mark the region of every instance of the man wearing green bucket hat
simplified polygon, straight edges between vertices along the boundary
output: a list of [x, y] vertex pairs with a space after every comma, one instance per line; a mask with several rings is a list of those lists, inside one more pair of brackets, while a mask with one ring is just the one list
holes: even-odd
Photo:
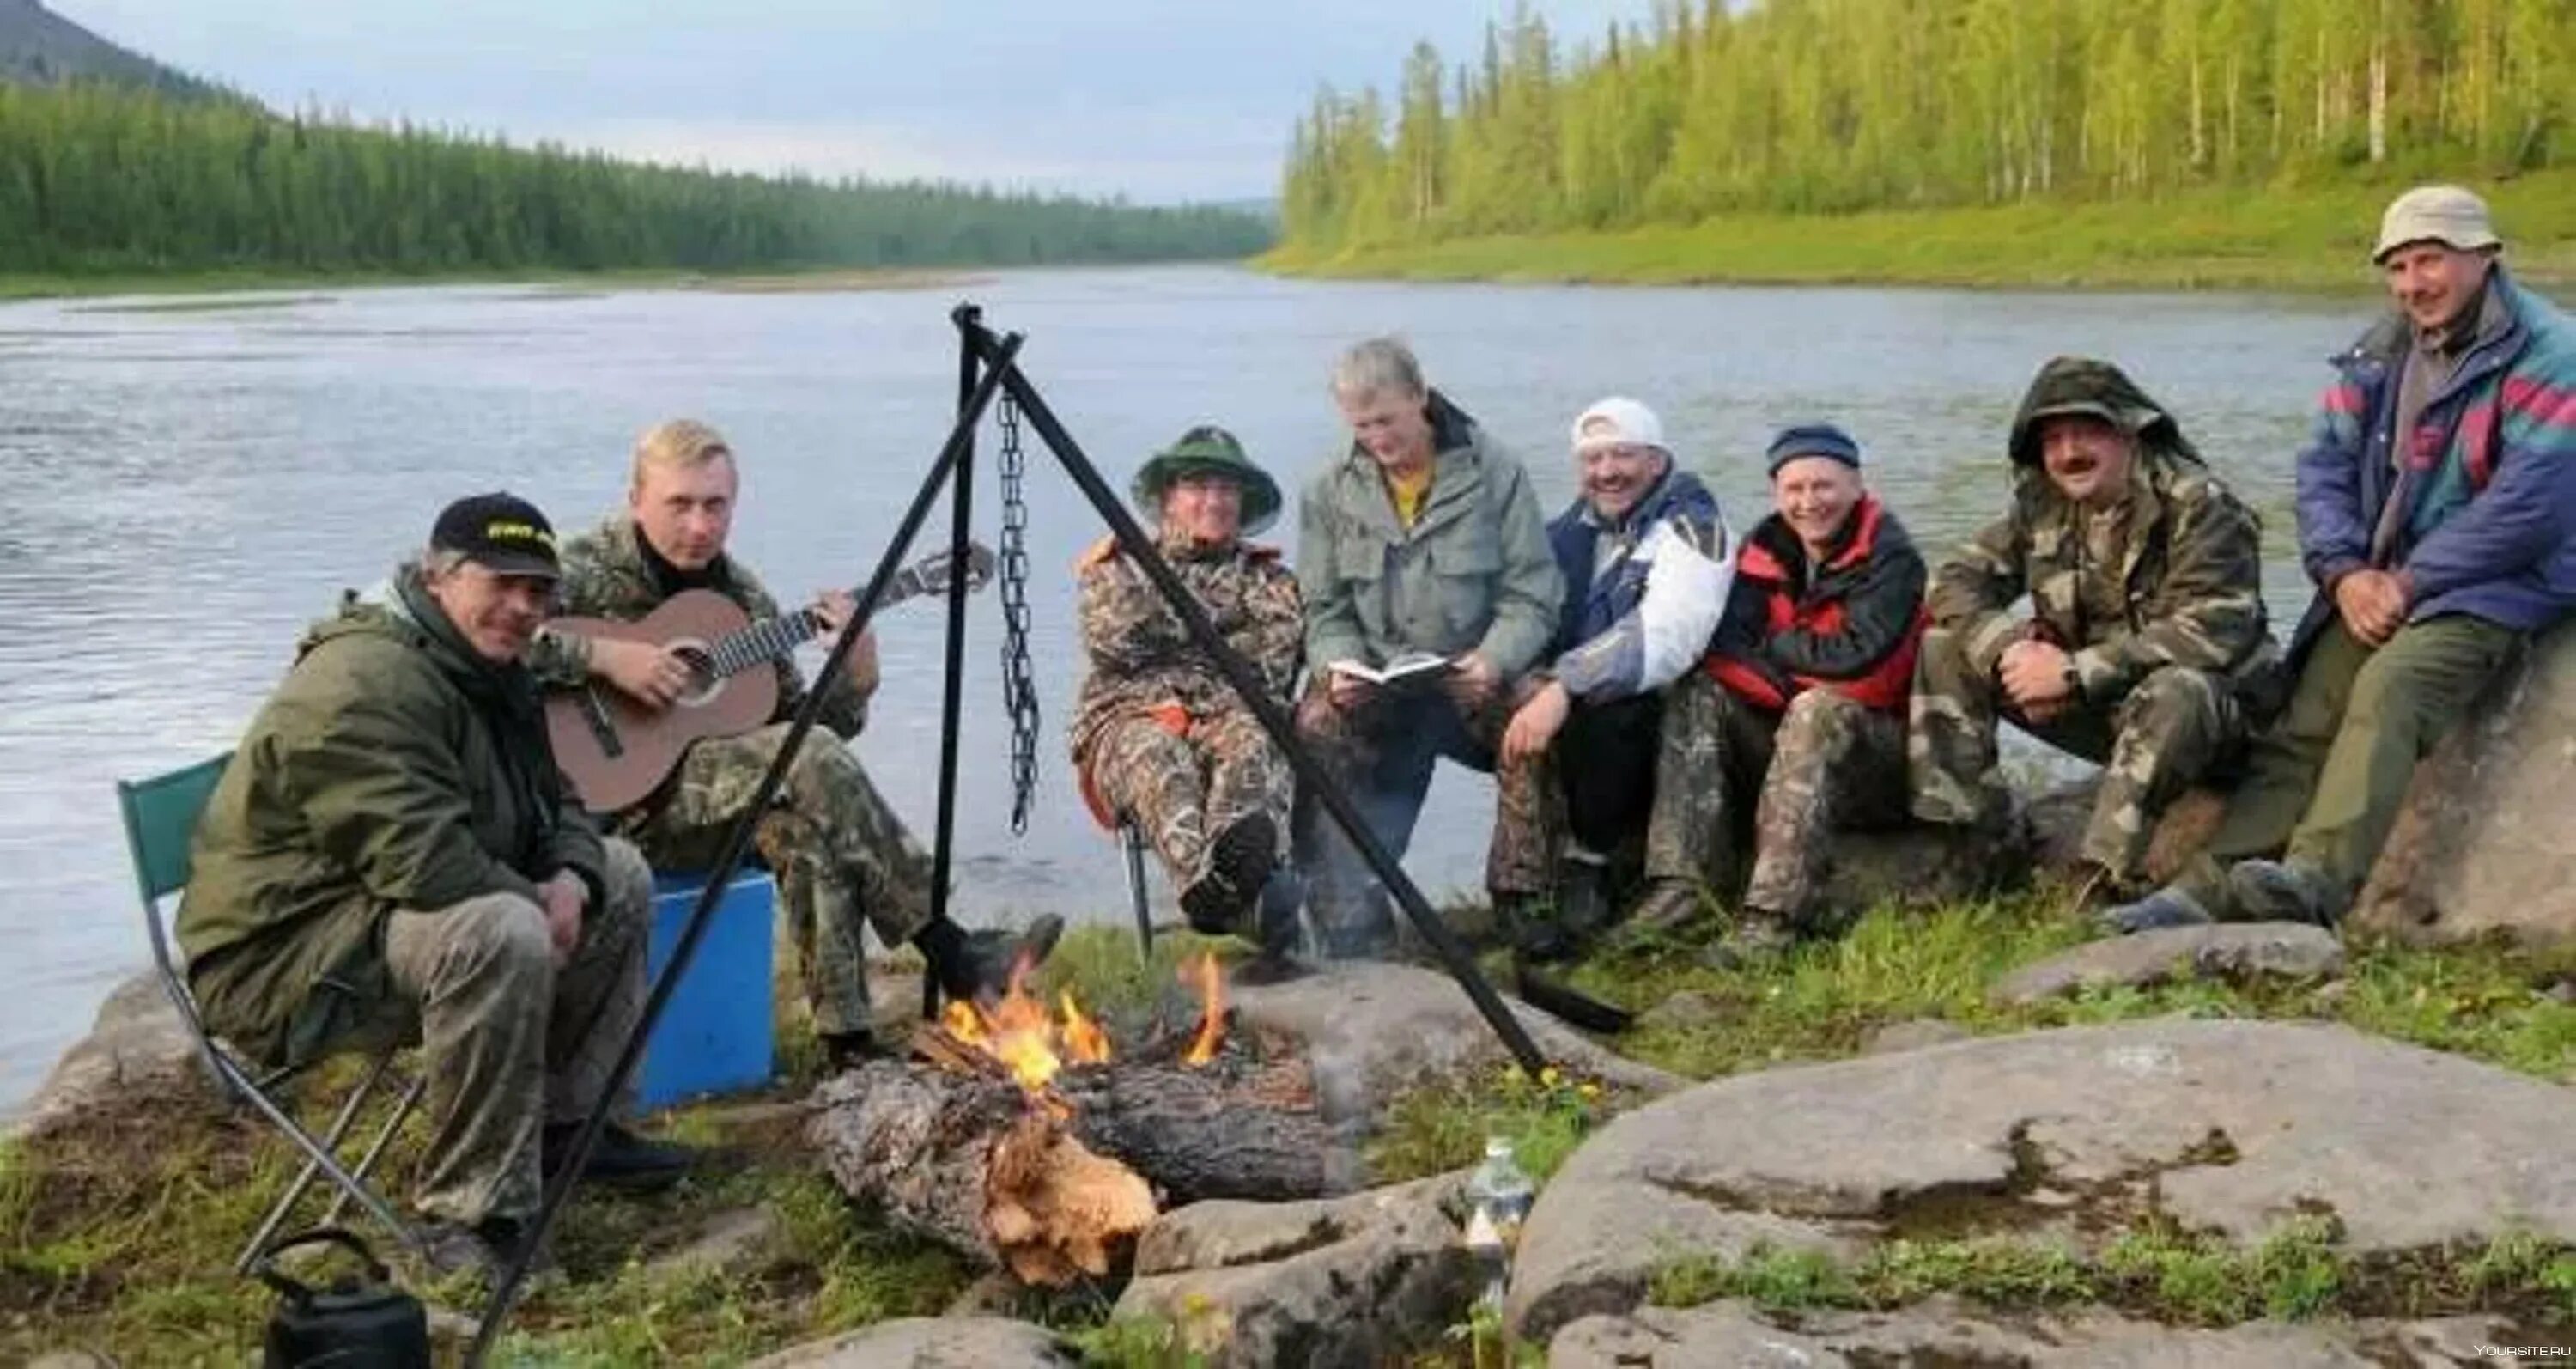
[[[1079, 617], [1088, 668], [1072, 727], [1072, 751], [1084, 798], [1104, 826], [1133, 818], [1163, 860], [1191, 926], [1207, 933], [1240, 932], [1276, 950], [1294, 928], [1248, 926], [1250, 910], [1278, 870], [1292, 792], [1290, 767], [1247, 707], [1140, 568], [1104, 537], [1079, 562]], [[1154, 524], [1159, 551], [1232, 648], [1253, 665], [1274, 700], [1285, 707], [1300, 661], [1303, 622], [1299, 588], [1275, 549], [1242, 540], [1275, 520], [1282, 503], [1279, 487], [1223, 428], [1201, 424], [1149, 459], [1133, 481], [1132, 497]], [[1293, 899], [1271, 899], [1262, 904], [1293, 916]]]

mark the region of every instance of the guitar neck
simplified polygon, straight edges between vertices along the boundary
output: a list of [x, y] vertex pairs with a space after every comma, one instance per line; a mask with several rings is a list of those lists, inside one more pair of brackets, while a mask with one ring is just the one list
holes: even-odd
[[[755, 623], [712, 644], [709, 651], [715, 677], [722, 678], [790, 656], [798, 648], [824, 633], [823, 620], [815, 609], [807, 608]], [[900, 569], [877, 607], [880, 611], [924, 591], [927, 585], [915, 566]]]

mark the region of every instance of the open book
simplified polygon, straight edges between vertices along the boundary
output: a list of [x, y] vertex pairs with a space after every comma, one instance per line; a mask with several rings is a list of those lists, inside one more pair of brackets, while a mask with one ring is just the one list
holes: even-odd
[[1335, 673], [1363, 680], [1382, 687], [1408, 681], [1426, 681], [1443, 675], [1456, 668], [1452, 658], [1414, 651], [1397, 657], [1376, 668], [1351, 659], [1331, 662], [1329, 669]]

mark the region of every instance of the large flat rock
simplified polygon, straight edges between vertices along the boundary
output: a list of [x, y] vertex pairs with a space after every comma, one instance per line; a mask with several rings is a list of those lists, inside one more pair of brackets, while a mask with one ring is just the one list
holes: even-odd
[[2345, 1247], [2357, 1256], [2481, 1240], [2515, 1229], [2576, 1243], [2576, 1090], [2329, 1025], [2171, 1020], [1985, 1038], [1898, 1054], [1736, 1076], [1657, 1101], [1615, 1120], [1568, 1161], [1542, 1193], [1525, 1230], [1506, 1312], [1523, 1335], [1545, 1337], [1582, 1316], [1636, 1308], [1654, 1271], [1684, 1252], [1739, 1255], [1756, 1242], [1850, 1255], [1889, 1237], [2028, 1232], [2081, 1240], [2150, 1211], [2250, 1244], [2293, 1214], [2330, 1211], [2341, 1220]]
[[2478, 1347], [2514, 1345], [2513, 1332], [2496, 1319], [2474, 1317], [2415, 1323], [2380, 1322], [2305, 1324], [2259, 1322], [2221, 1329], [2175, 1328], [2091, 1311], [2072, 1317], [2028, 1317], [2005, 1322], [1943, 1298], [1890, 1314], [1825, 1312], [1789, 1319], [1766, 1317], [1739, 1301], [1688, 1309], [1648, 1308], [1627, 1316], [1590, 1316], [1562, 1330], [1549, 1345], [1549, 1369], [1873, 1369], [1893, 1365], [2010, 1366], [2014, 1369], [2389, 1369], [2393, 1366], [2512, 1365], [2542, 1362], [2482, 1353]]
[[2394, 932], [2410, 940], [2448, 943], [2498, 932], [2534, 945], [2576, 942], [2576, 843], [2569, 842], [2568, 796], [2576, 790], [2576, 621], [2544, 635], [2521, 664], [2482, 695], [2466, 713], [2471, 723], [2454, 731], [2419, 768], [2396, 826], [2351, 917], [2352, 925]]
[[100, 1006], [90, 1033], [65, 1052], [13, 1127], [21, 1134], [36, 1137], [94, 1113], [111, 1112], [123, 1105], [191, 1093], [214, 1098], [211, 1078], [199, 1061], [196, 1044], [155, 972], [143, 971], [121, 982]]
[[755, 1361], [749, 1369], [1072, 1369], [1080, 1362], [1043, 1327], [995, 1317], [912, 1318], [889, 1321], [826, 1340], [791, 1348]]
[[[1294, 1036], [1307, 1045], [1323, 1117], [1334, 1125], [1374, 1126], [1391, 1099], [1414, 1088], [1510, 1063], [1508, 1051], [1456, 981], [1435, 970], [1382, 962], [1336, 962], [1295, 981], [1232, 989], [1239, 1024]], [[1613, 1054], [1548, 1014], [1506, 996], [1505, 1002], [1545, 1055], [1561, 1067], [1646, 1095], [1659, 1096], [1684, 1086], [1687, 1080]]]
[[2264, 977], [2323, 979], [2340, 974], [2344, 958], [2342, 943], [2333, 933], [2311, 924], [2244, 923], [2168, 928], [2095, 941], [2015, 970], [1996, 985], [1990, 996], [2005, 1004], [2027, 1004], [2089, 988], [2151, 985], [2177, 979], [2197, 977], [2236, 980]]
[[1340, 1198], [1281, 1204], [1207, 1201], [1167, 1213], [1138, 1242], [1134, 1278], [1116, 1306], [1117, 1315], [1166, 1319], [1178, 1326], [1186, 1350], [1214, 1369], [1298, 1365], [1370, 1367], [1437, 1344], [1446, 1327], [1463, 1320], [1474, 1290], [1475, 1268], [1457, 1227], [1441, 1209], [1435, 1186], [1418, 1183]]

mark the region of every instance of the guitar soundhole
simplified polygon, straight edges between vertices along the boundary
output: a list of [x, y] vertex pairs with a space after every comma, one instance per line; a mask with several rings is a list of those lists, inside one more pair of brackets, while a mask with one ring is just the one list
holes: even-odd
[[695, 642], [672, 643], [671, 652], [686, 665], [691, 677], [691, 684], [678, 702], [682, 706], [701, 706], [715, 695], [722, 683], [711, 657], [703, 645]]

